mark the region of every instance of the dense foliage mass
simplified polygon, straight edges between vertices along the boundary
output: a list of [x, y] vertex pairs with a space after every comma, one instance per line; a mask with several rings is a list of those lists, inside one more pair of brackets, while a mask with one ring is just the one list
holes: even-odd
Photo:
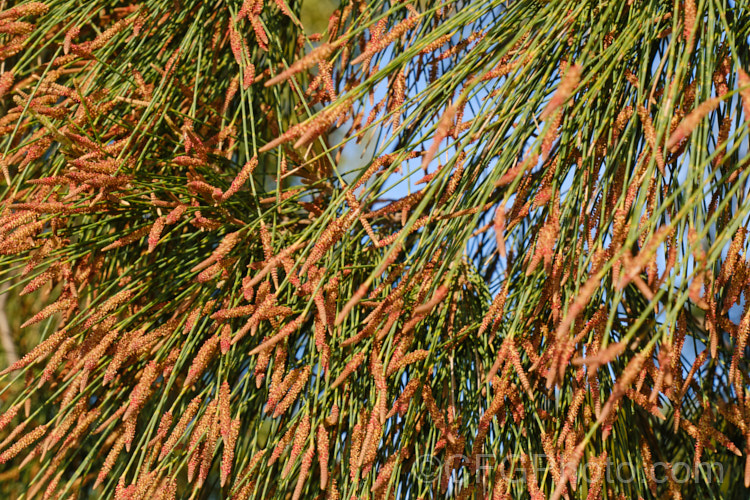
[[[4, 498], [343, 498], [744, 498], [750, 486], [750, 382], [748, 375], [750, 264], [747, 259], [750, 91], [750, 14], [745, 0], [533, 0], [344, 0], [319, 35], [303, 30], [301, 1], [273, 0], [0, 1], [0, 280], [26, 337], [40, 338], [2, 373], [0, 420], [0, 490]], [[628, 481], [607, 472], [626, 464]]]

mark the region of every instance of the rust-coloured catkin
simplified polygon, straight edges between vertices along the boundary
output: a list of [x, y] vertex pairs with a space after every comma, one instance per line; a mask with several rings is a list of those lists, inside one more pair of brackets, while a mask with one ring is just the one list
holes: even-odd
[[568, 413], [564, 424], [559, 436], [557, 445], [562, 446], [569, 433], [572, 429], [580, 408], [586, 396], [586, 391], [584, 387], [581, 387], [575, 391], [573, 395], [572, 401], [568, 409]]
[[241, 422], [238, 418], [232, 419], [226, 432], [222, 430], [222, 438], [224, 442], [224, 450], [222, 456], [220, 482], [221, 486], [224, 486], [231, 473], [234, 457], [236, 443], [240, 430]]
[[213, 406], [209, 405], [209, 409], [211, 413], [210, 419], [207, 424], [207, 434], [205, 438], [205, 442], [202, 449], [200, 467], [198, 478], [198, 488], [202, 487], [209, 474], [218, 439], [220, 433], [219, 416], [215, 409], [217, 407], [216, 400], [212, 400]]
[[743, 108], [744, 118], [746, 122], [750, 121], [750, 77], [741, 67], [738, 71], [738, 82], [740, 87], [739, 92], [741, 97], [742, 103]]
[[662, 175], [665, 175], [665, 168], [666, 168], [662, 150], [656, 141], [656, 132], [654, 128], [652, 119], [648, 109], [644, 106], [639, 106], [637, 109], [637, 113], [641, 121], [645, 137], [654, 152], [655, 157], [658, 169]]
[[506, 211], [504, 206], [500, 205], [496, 210], [493, 223], [498, 254], [503, 258], [507, 258], [507, 254], [504, 235], [505, 229], [505, 223]]
[[[0, 371], [0, 376], [27, 366], [35, 361], [48, 355], [58, 347], [68, 335], [67, 329], [61, 329], [39, 344], [19, 360], [13, 363], [1, 372]], [[54, 306], [60, 302], [59, 300], [48, 307]]]
[[[174, 476], [163, 478], [154, 488], [151, 493], [155, 495], [154, 500], [175, 500], [177, 493], [177, 477], [173, 475]], [[147, 493], [143, 498], [147, 498], [149, 493]]]
[[59, 471], [55, 476], [49, 483], [46, 488], [42, 498], [43, 500], [47, 500], [53, 497], [55, 491], [64, 472], [65, 471]]
[[21, 406], [20, 404], [16, 404], [11, 406], [7, 411], [0, 416], [0, 432], [4, 428], [14, 419], [18, 412]]
[[340, 412], [338, 405], [334, 403], [329, 414], [325, 420], [325, 425], [330, 427], [336, 425], [338, 421]]
[[4, 20], [9, 19], [14, 20], [26, 16], [39, 16], [45, 14], [49, 10], [49, 6], [42, 2], [28, 2], [30, 3], [15, 6], [7, 10], [0, 12], [0, 20]]
[[292, 425], [283, 436], [279, 440], [274, 448], [268, 461], [268, 467], [271, 467], [281, 456], [287, 447], [294, 437], [297, 429], [297, 425]]
[[618, 379], [608, 399], [602, 408], [601, 412], [597, 420], [600, 423], [604, 423], [618, 404], [623, 395], [625, 395], [626, 391], [640, 373], [646, 361], [650, 357], [652, 347], [647, 347], [642, 350], [633, 357], [629, 362]]
[[263, 83], [267, 87], [284, 82], [296, 74], [306, 70], [314, 66], [320, 62], [328, 58], [343, 42], [343, 40], [332, 43], [325, 43], [317, 47], [307, 54], [293, 63], [284, 71], [272, 78]]
[[[73, 298], [63, 294], [58, 300], [47, 306], [44, 309], [22, 324], [20, 328], [24, 328], [30, 325], [35, 324], [44, 320], [56, 313], [64, 311], [74, 304]], [[14, 368], [9, 367], [0, 374], [17, 369], [22, 366], [27, 366], [14, 364]], [[30, 355], [36, 351], [36, 348], [30, 353], [16, 363], [21, 363]], [[37, 347], [40, 347], [44, 344], [41, 344]]]
[[159, 451], [158, 448], [161, 444], [164, 438], [166, 437], [173, 420], [173, 416], [171, 411], [167, 411], [162, 415], [155, 437], [149, 442], [149, 446], [157, 446], [157, 449], [153, 451]]
[[258, 346], [253, 349], [248, 353], [252, 356], [259, 353], [264, 350], [268, 350], [275, 345], [285, 339], [300, 328], [303, 323], [307, 318], [306, 314], [302, 314], [296, 318], [296, 319], [285, 325], [280, 329], [278, 333], [264, 341]]
[[594, 500], [600, 498], [604, 482], [607, 460], [607, 452], [605, 449], [599, 456], [592, 459], [590, 464], [591, 468], [590, 473], [590, 484], [587, 496], [587, 500]]
[[242, 73], [243, 81], [242, 85], [244, 90], [247, 90], [256, 80], [256, 71], [255, 67], [252, 63], [248, 63], [244, 69], [243, 67]]
[[228, 233], [221, 241], [213, 252], [211, 256], [192, 268], [190, 272], [196, 272], [201, 271], [220, 261], [225, 258], [234, 247], [239, 243], [241, 235], [241, 231], [235, 231], [237, 232]]
[[300, 270], [300, 275], [304, 275], [311, 266], [317, 263], [326, 253], [343, 235], [348, 230], [351, 225], [359, 216], [359, 209], [355, 209], [338, 218], [331, 224], [324, 229]]
[[646, 395], [642, 393], [632, 389], [627, 389], [625, 393], [627, 397], [650, 413], [660, 419], [665, 420], [666, 418], [661, 411], [656, 403], [652, 402], [648, 400]]
[[239, 190], [251, 176], [258, 163], [258, 159], [256, 155], [244, 165], [227, 190], [221, 197], [221, 201], [225, 201], [239, 191]]
[[315, 451], [314, 441], [311, 442], [307, 450], [303, 456], [300, 470], [294, 492], [293, 493], [292, 500], [300, 500], [307, 478], [311, 469]]
[[220, 309], [211, 315], [211, 319], [218, 321], [225, 321], [229, 319], [235, 318], [242, 317], [252, 314], [256, 311], [256, 305], [250, 304], [246, 305], [229, 308]]
[[231, 347], [231, 326], [228, 324], [226, 324], [221, 328], [219, 337], [220, 339], [220, 349], [222, 356], [228, 353]]
[[[276, 304], [276, 295], [272, 293], [267, 294], [260, 304], [254, 311], [252, 315], [244, 326], [239, 330], [235, 334], [232, 338], [231, 343], [233, 345], [237, 343], [250, 331], [253, 336], [257, 327], [261, 320], [266, 319], [268, 314]], [[257, 300], [260, 301], [260, 295]]]
[[365, 415], [360, 415], [360, 418], [355, 425], [352, 431], [352, 434], [350, 442], [349, 465], [349, 471], [352, 482], [356, 482], [359, 471], [359, 465], [358, 458], [361, 452], [362, 442], [364, 437], [363, 422]]
[[125, 448], [127, 452], [130, 452], [132, 443], [135, 438], [137, 419], [137, 415], [132, 415], [124, 421]]
[[131, 349], [134, 341], [140, 332], [130, 331], [122, 335], [116, 344], [115, 353], [105, 371], [102, 382], [106, 387], [115, 377], [119, 369], [125, 361], [133, 352]]
[[[235, 76], [230, 82], [230, 84], [226, 92], [222, 112], [223, 115], [227, 115], [232, 102], [237, 93], [239, 89], [239, 79]], [[237, 62], [241, 63], [241, 60]]]
[[[287, 352], [285, 344], [278, 344], [275, 351], [273, 372], [270, 385], [268, 399], [263, 411], [267, 413], [273, 410], [285, 393], [299, 376], [299, 370], [291, 370], [288, 375], [284, 376], [286, 365]], [[262, 361], [265, 363], [269, 362], [267, 357]]]
[[383, 50], [396, 40], [402, 36], [409, 30], [413, 28], [418, 24], [420, 19], [419, 15], [412, 15], [403, 20], [391, 28], [386, 35], [374, 37], [367, 45], [363, 53], [350, 62], [353, 66], [364, 62], [367, 66], [372, 57], [377, 53]]
[[[93, 434], [98, 434], [102, 432], [110, 426], [114, 422], [120, 419], [126, 410], [130, 403], [125, 402], [114, 412], [106, 419], [95, 429], [94, 428]], [[77, 385], [73, 385], [73, 387], [80, 387]], [[72, 396], [70, 399], [72, 400]]]
[[193, 359], [193, 361], [189, 369], [183, 385], [185, 388], [189, 387], [201, 376], [211, 360], [220, 342], [220, 337], [217, 335], [213, 335], [208, 339], [207, 339]]
[[46, 433], [47, 429], [47, 425], [42, 425], [37, 427], [19, 439], [11, 446], [6, 450], [0, 454], [0, 464], [4, 464], [16, 456], [21, 451], [32, 444]]
[[320, 489], [325, 490], [327, 485], [328, 479], [329, 444], [329, 439], [328, 434], [323, 424], [319, 424], [317, 432], [317, 440], [318, 458], [320, 470]]
[[23, 433], [25, 429], [30, 422], [30, 420], [25, 420], [17, 425], [6, 437], [0, 444], [0, 450], [4, 448], [9, 444], [15, 441], [16, 437]]
[[308, 365], [303, 368], [299, 371], [299, 375], [294, 383], [290, 388], [283, 400], [277, 405], [274, 411], [273, 417], [276, 418], [282, 415], [286, 410], [292, 406], [307, 383], [311, 373], [311, 367]]
[[[214, 424], [216, 417], [217, 401], [213, 398], [208, 404], [203, 414], [197, 420], [190, 434], [190, 440], [187, 449], [188, 457], [187, 476], [187, 480], [190, 484], [195, 477], [195, 473], [203, 462], [205, 449], [211, 444], [203, 442], [211, 440], [211, 434], [214, 428]], [[213, 454], [213, 448], [209, 451]]]
[[14, 73], [11, 71], [4, 71], [0, 76], [0, 99], [11, 90], [15, 79]]
[[727, 283], [731, 277], [737, 273], [737, 264], [740, 258], [740, 253], [744, 245], [747, 231], [743, 226], [737, 230], [727, 251], [727, 256], [721, 268], [721, 271], [718, 278], [718, 281], [721, 285]]
[[123, 432], [117, 439], [107, 455], [101, 468], [93, 487], [95, 489], [102, 484], [111, 471], [119, 455], [124, 447], [126, 435]]
[[358, 460], [358, 467], [362, 468], [363, 465], [370, 466], [376, 459], [378, 447], [382, 434], [383, 426], [380, 420], [381, 413], [374, 407], [368, 421]]
[[201, 401], [201, 396], [196, 396], [188, 405], [172, 432], [162, 447], [159, 457], [160, 461], [164, 459], [173, 449], [177, 443], [183, 436], [188, 425], [192, 420], [199, 408]]
[[132, 498], [135, 490], [136, 485], [132, 484], [128, 486], [125, 486], [125, 475], [121, 476], [115, 489], [115, 494], [114, 496], [115, 500], [126, 500]]
[[160, 483], [158, 474], [158, 470], [147, 471], [145, 470], [137, 476], [134, 491], [132, 494], [132, 498], [137, 499], [145, 498], [149, 493], [155, 496], [155, 492], [154, 489], [159, 487]]
[[299, 241], [286, 248], [276, 254], [271, 260], [267, 262], [263, 269], [254, 276], [247, 284], [248, 287], [253, 287], [260, 283], [264, 278], [286, 258], [295, 251], [303, 247], [306, 243], [306, 241]]
[[84, 328], [90, 328], [105, 318], [107, 314], [115, 310], [128, 301], [135, 295], [135, 290], [129, 289], [124, 289], [112, 296], [95, 308], [95, 312], [87, 319], [84, 325]]
[[422, 387], [422, 396], [435, 425], [440, 430], [445, 434], [449, 434], [449, 430], [442, 412], [438, 406], [433, 396], [431, 387], [428, 383], [424, 383]]
[[443, 301], [447, 295], [449, 291], [449, 287], [445, 285], [440, 285], [437, 289], [433, 296], [429, 301], [414, 308], [414, 316], [418, 315], [427, 314], [437, 305]]
[[309, 414], [305, 414], [302, 418], [296, 429], [294, 436], [294, 439], [291, 452], [282, 473], [282, 478], [286, 478], [293, 466], [296, 460], [301, 454], [310, 432], [310, 418]]
[[[249, 498], [249, 490], [252, 489], [254, 483], [253, 479], [248, 481], [242, 486], [243, 481], [250, 475], [268, 450], [263, 449], [258, 451], [250, 458], [249, 462], [239, 474], [235, 474], [233, 483], [230, 491], [233, 496], [231, 497], [243, 499]], [[241, 485], [242, 487], [239, 494], [234, 494]]]
[[[261, 221], [260, 233], [264, 256], [265, 260], [268, 261], [273, 258], [273, 244], [271, 235], [268, 231], [267, 227], [263, 221]], [[272, 279], [275, 289], [279, 288], [278, 270], [274, 268], [271, 272]]]
[[150, 232], [151, 227], [149, 225], [140, 228], [125, 236], [118, 239], [112, 243], [102, 248], [103, 252], [125, 246], [138, 240]]
[[531, 458], [527, 454], [522, 452], [521, 455], [521, 464], [525, 472], [524, 476], [527, 489], [531, 499], [541, 499], [543, 496], [539, 488], [536, 470]]
[[640, 443], [641, 453], [643, 460], [643, 467], [649, 489], [655, 496], [657, 492], [657, 486], [655, 479], [652, 456], [651, 451], [645, 438], [642, 438]]
[[383, 489], [388, 485], [395, 468], [401, 457], [401, 453], [394, 453], [388, 458], [383, 466], [379, 470], [374, 483], [370, 491], [379, 497]]
[[355, 371], [362, 363], [365, 359], [365, 352], [360, 351], [347, 363], [344, 369], [338, 377], [336, 378], [331, 386], [331, 391], [337, 387], [343, 383], [349, 375]]
[[748, 336], [750, 332], [750, 301], [745, 305], [745, 310], [737, 330], [735, 345], [735, 350], [733, 354], [728, 377], [730, 383], [737, 379], [738, 381], [742, 376], [738, 374], [739, 364], [740, 360], [744, 359], [744, 351], [747, 344]]
[[581, 74], [582, 69], [580, 65], [573, 64], [568, 66], [564, 76], [562, 78], [558, 87], [553, 96], [541, 114], [539, 119], [544, 120], [550, 117], [553, 113], [569, 99], [580, 82]]
[[90, 350], [76, 366], [73, 371], [76, 372], [79, 366], [83, 364], [83, 369], [80, 383], [83, 389], [87, 384], [89, 375], [98, 365], [107, 350], [120, 334], [118, 330], [114, 330], [104, 336], [94, 348]]
[[152, 253], [155, 249], [160, 239], [161, 235], [166, 223], [166, 217], [159, 217], [152, 226], [149, 233], [148, 240], [148, 248], [147, 252]]
[[123, 19], [118, 21], [97, 36], [88, 47], [88, 50], [95, 50], [104, 47], [112, 38], [135, 20], [134, 16], [129, 18]]
[[227, 381], [223, 381], [219, 390], [219, 411], [221, 434], [223, 436], [229, 432], [231, 423], [231, 413], [230, 409], [231, 391], [230, 387]]
[[501, 324], [504, 312], [504, 308], [507, 298], [510, 284], [510, 280], [506, 280], [504, 285], [494, 299], [487, 313], [483, 318], [477, 335], [480, 336], [490, 327], [491, 336], [494, 336]]
[[401, 393], [396, 400], [390, 412], [386, 415], [386, 419], [390, 418], [397, 413], [402, 417], [405, 415], [412, 398], [416, 392], [421, 386], [421, 381], [417, 378], [412, 378], [406, 385]]
[[225, 262], [217, 262], [209, 267], [203, 271], [197, 276], [196, 281], [200, 283], [205, 283], [219, 277], [219, 276], [223, 274], [226, 276], [226, 268], [225, 264], [227, 263], [231, 264], [231, 261], [227, 261]]
[[430, 351], [424, 350], [417, 350], [409, 353], [405, 355], [401, 358], [389, 364], [387, 371], [387, 376], [390, 376], [397, 372], [408, 365], [426, 359], [430, 355]]
[[60, 441], [61, 439], [69, 434], [69, 430], [84, 412], [86, 408], [86, 402], [84, 399], [80, 399], [73, 409], [70, 412], [59, 424], [55, 426], [51, 433], [46, 438], [42, 445], [42, 456], [44, 457], [47, 451]]
[[128, 408], [123, 416], [123, 420], [128, 420], [131, 416], [135, 417], [143, 406], [150, 395], [152, 390], [151, 386], [159, 375], [157, 362], [152, 359], [147, 365], [142, 372], [139, 382], [133, 390], [130, 395]]
[[690, 370], [684, 379], [683, 384], [678, 394], [678, 401], [682, 399], [692, 381], [692, 379], [696, 372], [703, 364], [706, 360], [708, 356], [707, 350], [704, 350], [696, 357], [692, 365]]
[[680, 122], [677, 128], [670, 136], [666, 144], [666, 148], [673, 152], [677, 150], [680, 143], [693, 132], [703, 119], [707, 115], [713, 111], [721, 102], [721, 98], [712, 98], [700, 104]]
[[543, 262], [545, 270], [549, 270], [560, 230], [560, 225], [557, 217], [551, 217], [544, 225], [539, 232], [534, 253], [532, 258], [526, 270], [526, 276], [530, 276], [539, 264]]
[[24, 288], [19, 294], [21, 296], [26, 295], [33, 292], [37, 290], [43, 286], [48, 282], [54, 279], [56, 275], [56, 271], [52, 269], [48, 269], [43, 272], [39, 275], [32, 279]]
[[453, 105], [449, 105], [442, 114], [431, 144], [429, 148], [422, 158], [421, 167], [425, 171], [429, 164], [431, 163], [438, 151], [440, 143], [448, 136], [452, 128], [456, 113], [456, 107]]
[[[262, 387], [262, 383], [265, 378], [267, 369], [270, 362], [271, 355], [271, 351], [262, 351], [257, 359], [254, 373], [256, 380], [256, 386], [259, 390]], [[278, 344], [276, 350], [277, 354], [279, 349], [282, 344]], [[245, 329], [243, 326], [243, 330]]]
[[697, 17], [698, 15], [695, 0], [685, 0], [683, 3], [684, 8], [683, 13], [684, 17], [683, 32], [683, 37], [685, 41], [687, 41], [690, 51], [695, 42], [693, 36], [696, 26]]
[[508, 346], [506, 352], [519, 378], [524, 389], [533, 402], [534, 398], [534, 392], [523, 368], [520, 356], [512, 338], [507, 338]]

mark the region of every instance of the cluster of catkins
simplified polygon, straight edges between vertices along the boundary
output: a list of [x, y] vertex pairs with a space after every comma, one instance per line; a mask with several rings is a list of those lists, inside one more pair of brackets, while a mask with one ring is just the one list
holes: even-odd
[[[19, 330], [40, 337], [36, 346], [1, 371], [0, 474], [18, 480], [0, 491], [29, 498], [205, 498], [218, 491], [228, 498], [533, 498], [681, 496], [681, 485], [671, 472], [660, 482], [655, 466], [687, 456], [696, 469], [709, 457], [729, 463], [738, 487], [750, 487], [750, 399], [747, 357], [750, 322], [750, 264], [746, 261], [747, 171], [740, 145], [747, 144], [750, 86], [731, 41], [715, 44], [702, 19], [722, 19], [730, 33], [739, 21], [693, 2], [623, 2], [589, 11], [586, 2], [565, 2], [564, 16], [550, 16], [557, 2], [343, 1], [321, 34], [305, 35], [298, 1], [280, 0], [93, 2], [23, 2], [0, 13], [0, 277], [19, 311], [36, 301]], [[674, 42], [697, 69], [670, 63], [666, 76], [635, 56], [640, 47]], [[637, 485], [607, 483], [607, 463], [632, 454]], [[370, 160], [356, 166], [344, 146], [362, 144]], [[424, 456], [441, 462], [437, 475], [424, 477]], [[537, 455], [545, 455], [547, 474], [534, 467]]]

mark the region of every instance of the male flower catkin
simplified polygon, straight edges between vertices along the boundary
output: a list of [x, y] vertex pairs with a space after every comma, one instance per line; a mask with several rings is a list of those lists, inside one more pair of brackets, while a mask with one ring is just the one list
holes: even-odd
[[178, 441], [182, 438], [187, 427], [197, 412], [200, 406], [202, 400], [201, 396], [196, 396], [188, 405], [169, 437], [162, 447], [159, 457], [159, 460], [163, 460], [174, 448]]
[[19, 452], [33, 443], [46, 433], [47, 425], [42, 425], [37, 427], [32, 431], [25, 435], [14, 443], [12, 446], [0, 454], [0, 464], [3, 464], [15, 457]]
[[285, 478], [289, 473], [296, 460], [300, 455], [309, 435], [310, 429], [310, 414], [305, 414], [302, 418], [298, 426], [294, 435], [294, 440], [291, 452], [286, 464], [282, 472], [282, 478]]
[[239, 190], [251, 176], [258, 163], [258, 159], [256, 155], [243, 166], [237, 177], [232, 182], [230, 186], [221, 197], [221, 202], [225, 201], [239, 191]]
[[194, 358], [183, 384], [185, 388], [190, 387], [204, 372], [211, 360], [220, 342], [220, 337], [217, 335], [213, 335], [208, 339], [206, 340]]
[[222, 455], [221, 470], [220, 483], [222, 487], [225, 485], [231, 473], [234, 458], [236, 442], [240, 431], [241, 421], [237, 418], [231, 421], [229, 428], [226, 432], [222, 431], [222, 438], [224, 442], [224, 450]]

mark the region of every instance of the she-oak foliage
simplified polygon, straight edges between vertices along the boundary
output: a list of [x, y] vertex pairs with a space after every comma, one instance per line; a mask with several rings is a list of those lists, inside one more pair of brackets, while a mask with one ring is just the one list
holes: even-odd
[[[239, 0], [50, 1], [0, 4], [0, 278], [14, 304], [34, 304], [20, 323], [41, 340], [3, 373], [0, 425], [0, 490], [4, 498], [311, 498], [746, 498], [750, 484], [750, 399], [748, 371], [750, 264], [747, 259], [750, 91], [749, 6], [745, 0], [523, 0], [344, 0], [321, 34], [304, 34], [297, 0]], [[631, 480], [619, 480], [607, 471], [625, 463]], [[433, 476], [424, 473], [425, 456], [442, 465]]]

